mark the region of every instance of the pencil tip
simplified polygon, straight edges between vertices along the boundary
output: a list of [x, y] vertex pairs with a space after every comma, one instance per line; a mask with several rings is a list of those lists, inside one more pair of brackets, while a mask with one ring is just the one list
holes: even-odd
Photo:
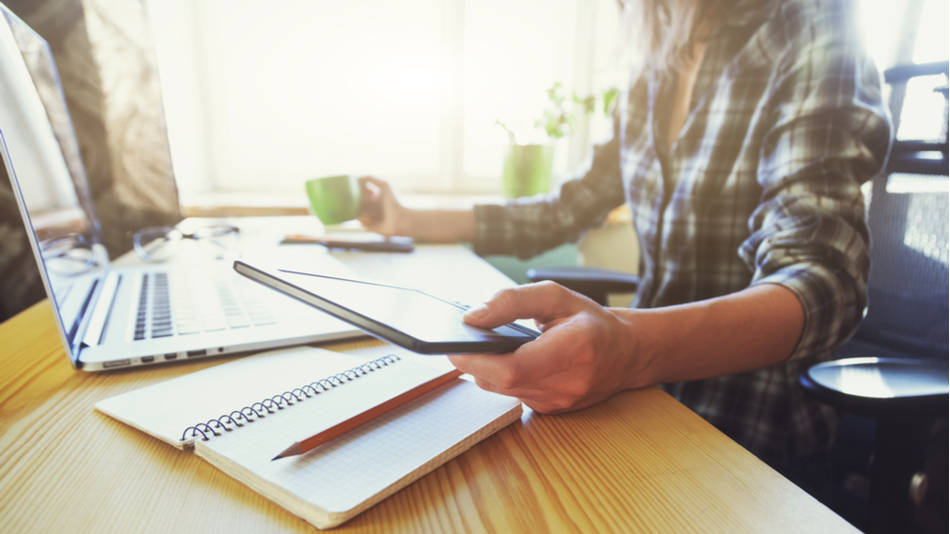
[[296, 455], [300, 453], [299, 447], [299, 443], [295, 443], [287, 448], [270, 460], [275, 462], [275, 460], [290, 456]]

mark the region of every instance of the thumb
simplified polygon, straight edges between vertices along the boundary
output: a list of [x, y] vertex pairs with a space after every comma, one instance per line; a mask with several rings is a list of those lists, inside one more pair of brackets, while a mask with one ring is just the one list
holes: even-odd
[[545, 281], [501, 290], [485, 304], [466, 313], [463, 318], [466, 324], [483, 328], [494, 328], [521, 319], [532, 319], [545, 323], [557, 318], [573, 314], [588, 306], [592, 301], [556, 283]]
[[358, 182], [361, 188], [364, 193], [368, 192], [372, 193], [375, 198], [387, 201], [391, 199], [395, 199], [395, 195], [390, 184], [385, 180], [372, 176], [367, 175], [358, 177]]

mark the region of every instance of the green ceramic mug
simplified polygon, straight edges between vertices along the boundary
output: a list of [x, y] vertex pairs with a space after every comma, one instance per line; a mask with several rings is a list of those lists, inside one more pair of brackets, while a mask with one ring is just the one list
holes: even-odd
[[312, 179], [305, 182], [305, 187], [311, 210], [320, 220], [325, 225], [338, 224], [358, 217], [360, 212], [360, 205], [361, 201], [360, 188], [357, 178], [350, 175], [337, 175]]

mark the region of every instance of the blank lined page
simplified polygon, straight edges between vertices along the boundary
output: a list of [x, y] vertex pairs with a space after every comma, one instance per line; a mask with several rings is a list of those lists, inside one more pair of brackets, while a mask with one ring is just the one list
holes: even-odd
[[[303, 404], [276, 417], [267, 417], [248, 434], [241, 430], [208, 440], [196, 442], [196, 452], [229, 474], [314, 524], [323, 527], [335, 525], [362, 503], [383, 491], [422, 466], [444, 455], [447, 450], [480, 432], [479, 439], [516, 419], [520, 413], [520, 402], [516, 399], [487, 392], [468, 382], [458, 380], [378, 419], [302, 455], [271, 461], [273, 456], [298, 439], [301, 428], [324, 417], [324, 407], [318, 402]], [[339, 514], [336, 519], [328, 519], [326, 514]]]

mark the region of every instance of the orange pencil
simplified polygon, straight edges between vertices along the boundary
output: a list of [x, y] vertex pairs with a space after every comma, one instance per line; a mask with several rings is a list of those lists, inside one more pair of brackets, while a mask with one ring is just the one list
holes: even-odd
[[421, 384], [372, 408], [358, 414], [310, 437], [294, 443], [276, 456], [272, 460], [305, 453], [326, 442], [376, 418], [415, 399], [453, 380], [461, 375], [461, 371], [454, 369], [446, 373]]

